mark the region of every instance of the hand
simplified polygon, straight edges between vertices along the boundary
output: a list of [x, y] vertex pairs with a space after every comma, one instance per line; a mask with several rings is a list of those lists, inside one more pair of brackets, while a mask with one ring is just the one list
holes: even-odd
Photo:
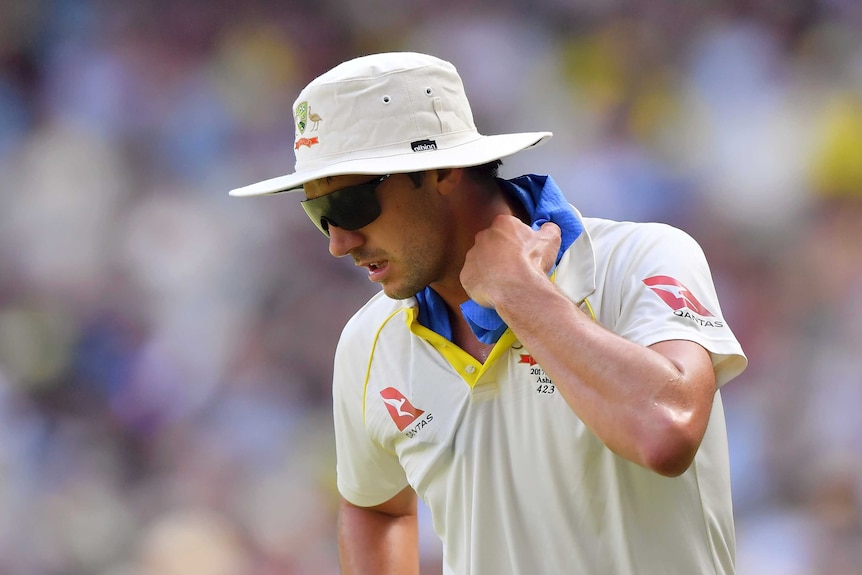
[[532, 275], [546, 279], [554, 265], [561, 244], [561, 231], [557, 225], [547, 222], [537, 232], [514, 216], [501, 215], [495, 218], [491, 226], [477, 233], [473, 247], [467, 252], [464, 265], [460, 274], [460, 281], [470, 297], [480, 305], [495, 308], [495, 301], [509, 290], [522, 284]]

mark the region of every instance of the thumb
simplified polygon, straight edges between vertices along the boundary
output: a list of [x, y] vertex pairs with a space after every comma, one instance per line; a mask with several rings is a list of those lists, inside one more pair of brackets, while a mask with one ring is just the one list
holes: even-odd
[[558, 225], [551, 222], [543, 223], [537, 232], [540, 248], [538, 253], [540, 258], [540, 266], [547, 275], [553, 269], [559, 250], [561, 243], [561, 230]]
[[544, 241], [552, 244], [555, 246], [555, 250], [558, 250], [561, 243], [561, 230], [559, 226], [552, 222], [548, 221], [541, 225], [538, 231], [540, 238]]

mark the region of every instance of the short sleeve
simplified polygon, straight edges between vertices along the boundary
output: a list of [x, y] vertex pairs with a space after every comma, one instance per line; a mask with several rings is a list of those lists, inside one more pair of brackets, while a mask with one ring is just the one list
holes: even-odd
[[711, 354], [719, 387], [745, 370], [747, 360], [738, 341], [723, 316], [706, 257], [701, 247], [690, 235], [679, 229], [663, 224], [638, 224], [626, 238], [624, 248], [618, 252], [627, 256], [615, 259], [608, 274], [608, 283], [619, 285], [618, 304], [619, 314], [615, 322], [614, 331], [626, 338], [646, 346], [662, 341], [677, 339], [691, 340], [701, 345]]

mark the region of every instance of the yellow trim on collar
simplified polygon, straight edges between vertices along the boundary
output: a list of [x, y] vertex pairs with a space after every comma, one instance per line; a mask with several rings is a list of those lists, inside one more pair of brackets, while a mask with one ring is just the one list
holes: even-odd
[[494, 363], [498, 359], [505, 354], [516, 341], [514, 333], [508, 327], [493, 347], [486, 361], [482, 363], [457, 345], [418, 322], [418, 307], [405, 308], [406, 313], [405, 320], [411, 332], [429, 342], [444, 358], [472, 389], [475, 385]]
[[585, 305], [589, 314], [593, 321], [597, 321], [595, 313], [588, 299], [584, 298], [583, 302]]

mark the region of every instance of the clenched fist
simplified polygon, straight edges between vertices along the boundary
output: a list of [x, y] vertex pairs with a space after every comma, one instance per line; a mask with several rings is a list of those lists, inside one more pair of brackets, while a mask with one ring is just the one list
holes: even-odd
[[553, 267], [561, 244], [561, 231], [557, 225], [549, 222], [542, 225], [539, 230], [534, 230], [514, 216], [500, 215], [493, 220], [492, 225], [476, 234], [474, 246], [467, 252], [465, 262], [460, 274], [460, 281], [472, 300], [484, 307], [495, 308], [498, 301], [526, 283], [540, 278], [545, 281]]

